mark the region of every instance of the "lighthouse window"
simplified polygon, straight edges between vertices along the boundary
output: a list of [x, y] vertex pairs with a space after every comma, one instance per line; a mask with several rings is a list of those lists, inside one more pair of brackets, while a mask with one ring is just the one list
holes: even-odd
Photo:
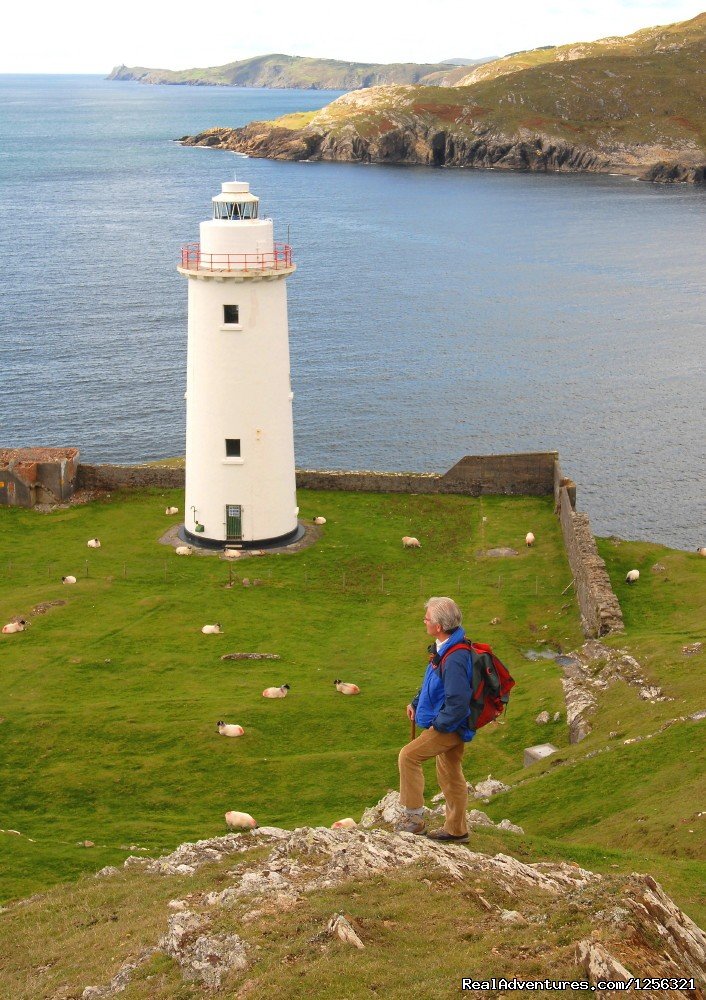
[[252, 202], [214, 202], [214, 219], [236, 221], [255, 219], [258, 217], [258, 208], [259, 204], [256, 200]]
[[223, 308], [224, 312], [224, 318], [223, 320], [224, 324], [239, 324], [239, 305], [224, 304]]
[[240, 439], [226, 439], [226, 457], [232, 457], [237, 458], [241, 457], [241, 444]]

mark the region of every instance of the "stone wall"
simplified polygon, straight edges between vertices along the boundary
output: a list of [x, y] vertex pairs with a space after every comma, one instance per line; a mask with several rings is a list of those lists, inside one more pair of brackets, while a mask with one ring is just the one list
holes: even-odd
[[574, 580], [575, 590], [581, 614], [584, 631], [588, 637], [597, 637], [613, 632], [624, 632], [622, 612], [617, 598], [612, 588], [603, 559], [599, 556], [594, 538], [591, 532], [588, 515], [574, 511], [569, 489], [563, 485], [559, 491], [559, 513], [563, 537]]
[[440, 493], [476, 496], [485, 495], [552, 495], [555, 491], [555, 467], [558, 461], [558, 452], [546, 452], [464, 457], [444, 474], [397, 473], [368, 471], [357, 472], [297, 470], [297, 488], [376, 492], [392, 492], [425, 494]]
[[147, 487], [174, 488], [185, 488], [185, 470], [181, 468], [172, 468], [157, 466], [90, 465], [81, 463], [78, 470], [77, 487], [83, 489], [99, 489], [106, 490]]

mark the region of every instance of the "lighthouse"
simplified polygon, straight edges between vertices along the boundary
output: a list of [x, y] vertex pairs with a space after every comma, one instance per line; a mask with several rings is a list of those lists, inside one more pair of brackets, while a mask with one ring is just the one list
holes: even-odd
[[300, 534], [297, 517], [286, 285], [286, 278], [295, 271], [290, 246], [274, 243], [273, 220], [259, 217], [259, 200], [244, 182], [227, 182], [212, 200], [212, 218], [200, 224], [200, 243], [183, 246], [178, 271], [188, 279], [188, 336], [186, 402], [186, 488], [184, 537], [193, 544], [212, 548], [229, 546], [247, 548], [288, 544]]

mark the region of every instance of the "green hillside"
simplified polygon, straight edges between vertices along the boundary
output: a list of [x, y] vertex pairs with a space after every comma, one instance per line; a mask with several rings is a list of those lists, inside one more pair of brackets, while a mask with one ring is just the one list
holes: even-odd
[[172, 70], [138, 67], [117, 66], [106, 79], [113, 80], [133, 80], [145, 84], [207, 85], [274, 88], [352, 90], [387, 84], [413, 84], [422, 81], [437, 85], [452, 85], [468, 72], [468, 68], [440, 63], [430, 64], [403, 63], [387, 64], [344, 62], [336, 60], [274, 54], [267, 54], [238, 61], [215, 67]]
[[[604, 888], [552, 902], [524, 887], [509, 900], [490, 878], [476, 879], [473, 890], [434, 872], [400, 873], [310, 895], [292, 917], [285, 907], [270, 909], [249, 934], [261, 947], [256, 969], [261, 995], [329, 996], [335, 978], [347, 996], [404, 996], [420, 980], [432, 996], [471, 967], [526, 974], [577, 975], [573, 943], [596, 927], [590, 914], [618, 899], [635, 870], [652, 873], [693, 920], [706, 921], [704, 722], [687, 718], [706, 706], [703, 651], [687, 657], [682, 647], [705, 640], [706, 559], [651, 544], [598, 540], [625, 615], [626, 633], [605, 642], [636, 655], [649, 682], [661, 686], [669, 700], [651, 703], [619, 680], [601, 693], [591, 735], [577, 745], [569, 744], [559, 666], [552, 659], [528, 660], [528, 650], [570, 651], [583, 643], [569, 571], [551, 499], [298, 492], [303, 516], [328, 518], [318, 543], [295, 554], [252, 557], [229, 564], [214, 556], [178, 557], [158, 540], [169, 525], [165, 505], [183, 506], [182, 491], [124, 493], [50, 513], [1, 509], [0, 618], [30, 617], [27, 632], [0, 636], [1, 892], [4, 900], [40, 894], [0, 914], [0, 989], [15, 1000], [80, 996], [86, 983], [107, 981], [126, 957], [154, 944], [167, 923], [167, 900], [223, 888], [234, 860], [208, 866], [192, 877], [147, 877], [134, 869], [106, 881], [78, 877], [136, 854], [155, 858], [184, 841], [222, 835], [226, 809], [245, 809], [263, 824], [290, 827], [324, 825], [364, 810], [397, 784], [396, 753], [410, 735], [403, 707], [418, 684], [424, 664], [423, 599], [435, 592], [457, 597], [473, 637], [490, 641], [518, 679], [505, 722], [482, 729], [466, 753], [465, 774], [474, 783], [491, 773], [511, 788], [479, 808], [523, 826], [524, 835], [475, 827], [469, 847], [490, 857], [498, 851], [524, 861], [568, 862], [605, 874]], [[335, 948], [330, 967], [314, 937], [330, 914], [353, 907], [372, 947], [355, 960]], [[152, 959], [125, 993], [127, 1000], [197, 997], [201, 988], [184, 984], [175, 965], [163, 956]], [[527, 926], [502, 930], [502, 963], [486, 962], [498, 933], [478, 899], [530, 913]], [[522, 768], [523, 748], [549, 739], [560, 751], [542, 763]], [[224, 652], [277, 652], [281, 661], [222, 661]], [[229, 741], [215, 731], [218, 718], [244, 725], [245, 737]], [[331, 683], [337, 677], [357, 682], [363, 691], [358, 698], [342, 698]], [[262, 688], [286, 682], [292, 687], [286, 700], [265, 702]], [[493, 559], [482, 553], [501, 544], [517, 548], [517, 558]], [[423, 541], [420, 550], [403, 550], [399, 539], [412, 532]], [[442, 954], [445, 942], [454, 942], [447, 961], [429, 964], [429, 949]], [[225, 634], [204, 637], [201, 624], [220, 621]], [[539, 727], [535, 716], [544, 709], [561, 720]], [[639, 585], [625, 585], [626, 570], [640, 568]], [[532, 550], [521, 545], [529, 527], [538, 539]], [[416, 927], [422, 909], [436, 929]], [[66, 572], [79, 578], [72, 588], [59, 583]], [[437, 790], [432, 767], [428, 768], [428, 795]], [[93, 535], [102, 539], [101, 550], [85, 547]], [[223, 996], [241, 998], [240, 982]], [[449, 906], [464, 919], [448, 922]]]
[[589, 45], [536, 50], [485, 65], [465, 78], [465, 85], [450, 87], [378, 87], [362, 93], [346, 94], [320, 111], [234, 129], [216, 128], [182, 140], [188, 145], [205, 145], [273, 158], [347, 160], [532, 170], [620, 172], [647, 179], [703, 183], [706, 176], [706, 89], [703, 84], [706, 61], [706, 13], [687, 22]]

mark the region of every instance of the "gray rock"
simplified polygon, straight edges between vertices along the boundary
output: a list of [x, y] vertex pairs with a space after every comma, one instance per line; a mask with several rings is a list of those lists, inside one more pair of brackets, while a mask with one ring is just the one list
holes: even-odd
[[514, 824], [508, 819], [502, 819], [496, 828], [522, 835], [524, 835], [524, 829], [518, 825]]
[[466, 815], [468, 825], [489, 827], [493, 827], [495, 825], [491, 819], [481, 810], [474, 809], [468, 811]]
[[519, 911], [513, 910], [506, 910], [502, 909], [500, 913], [500, 918], [504, 923], [517, 924], [527, 924], [527, 920]]
[[199, 982], [209, 989], [219, 989], [224, 972], [234, 969], [244, 970], [248, 964], [245, 944], [239, 936], [223, 934], [210, 935], [203, 933], [210, 923], [205, 916], [186, 910], [170, 916], [167, 933], [159, 942], [159, 948], [180, 966], [184, 980]]
[[536, 724], [547, 724], [550, 720], [550, 716], [549, 712], [545, 710], [539, 713], [535, 720]]
[[475, 785], [473, 793], [475, 798], [482, 799], [496, 795], [508, 790], [509, 786], [496, 779], [492, 779], [491, 775], [488, 775], [487, 779]]

